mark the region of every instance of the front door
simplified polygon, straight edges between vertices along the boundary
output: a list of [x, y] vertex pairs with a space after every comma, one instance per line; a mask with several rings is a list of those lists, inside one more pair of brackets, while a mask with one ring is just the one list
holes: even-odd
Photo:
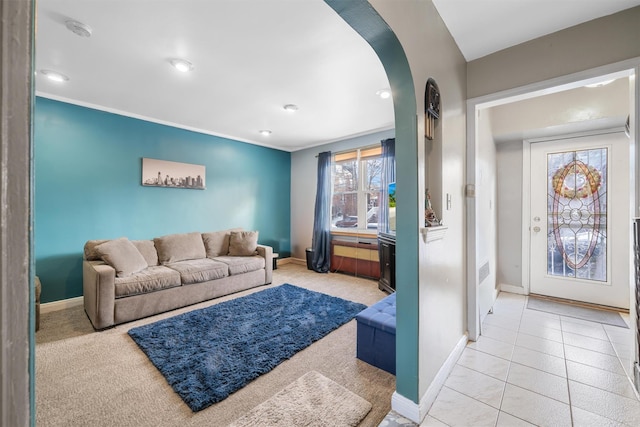
[[629, 140], [622, 131], [602, 134], [567, 138], [535, 143], [531, 147], [530, 287], [530, 292], [550, 296], [621, 308], [629, 308], [630, 290], [630, 209]]

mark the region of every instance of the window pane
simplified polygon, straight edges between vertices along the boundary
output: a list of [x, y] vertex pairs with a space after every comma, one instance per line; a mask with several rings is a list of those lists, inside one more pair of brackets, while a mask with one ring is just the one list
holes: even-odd
[[357, 193], [344, 193], [342, 194], [334, 194], [332, 200], [332, 225], [339, 228], [353, 228], [357, 227]]
[[365, 191], [381, 191], [381, 179], [382, 159], [378, 157], [379, 158], [371, 158], [364, 161], [365, 168], [364, 170], [366, 181], [364, 187]]
[[357, 185], [358, 179], [357, 159], [349, 160], [334, 163], [333, 184], [333, 193], [340, 193], [352, 191], [357, 191], [358, 187]]
[[378, 218], [378, 206], [381, 198], [382, 172], [381, 145], [375, 145], [333, 155], [333, 184], [331, 218], [332, 227], [343, 229], [352, 228], [377, 230]]
[[548, 242], [547, 273], [556, 276], [574, 277], [603, 282], [607, 280], [607, 252], [606, 248], [607, 210], [607, 148], [548, 154]]
[[379, 202], [381, 199], [381, 192], [374, 192], [372, 193], [367, 193], [367, 204], [368, 208], [367, 213], [367, 229], [378, 229]]

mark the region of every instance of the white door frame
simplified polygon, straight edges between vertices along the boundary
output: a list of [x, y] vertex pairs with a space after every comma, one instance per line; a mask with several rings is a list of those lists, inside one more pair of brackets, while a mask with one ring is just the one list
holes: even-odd
[[[477, 129], [477, 119], [479, 110], [520, 100], [531, 98], [597, 82], [601, 76], [618, 73], [622, 76], [635, 73], [636, 79], [640, 77], [640, 57], [631, 59], [560, 77], [467, 100], [467, 145], [466, 176], [466, 229], [467, 281], [467, 328], [470, 340], [477, 340], [480, 331], [479, 300], [479, 286], [476, 253], [476, 213], [475, 192]], [[632, 179], [632, 186], [635, 197], [631, 205], [637, 206], [640, 199], [640, 176], [636, 165], [640, 165], [640, 155], [637, 144], [640, 139], [640, 107], [640, 84], [631, 83], [634, 94], [630, 110], [631, 120], [631, 151], [634, 155], [634, 160], [631, 171]], [[528, 268], [526, 274], [527, 280], [524, 282], [525, 272], [523, 267], [523, 293], [528, 293]], [[633, 319], [635, 313], [633, 309], [629, 312]], [[637, 335], [637, 326], [633, 325], [633, 329]], [[636, 212], [633, 216], [640, 216], [640, 212]]]

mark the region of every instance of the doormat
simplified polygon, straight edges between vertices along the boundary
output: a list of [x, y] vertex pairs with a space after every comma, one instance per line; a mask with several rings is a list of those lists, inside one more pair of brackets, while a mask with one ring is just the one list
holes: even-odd
[[341, 426], [358, 426], [363, 418], [368, 414], [372, 407], [369, 402], [328, 378], [312, 370], [269, 399], [256, 407], [227, 427], [282, 427], [301, 426], [312, 427]]
[[628, 326], [619, 313], [612, 311], [583, 307], [571, 304], [558, 302], [536, 297], [529, 296], [527, 304], [528, 309], [546, 312], [560, 315], [619, 327], [628, 328]]

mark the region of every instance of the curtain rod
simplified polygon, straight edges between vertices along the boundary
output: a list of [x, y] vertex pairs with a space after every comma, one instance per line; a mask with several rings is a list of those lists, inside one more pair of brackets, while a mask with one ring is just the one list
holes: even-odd
[[[372, 148], [380, 146], [380, 145], [382, 141], [378, 144], [374, 144], [362, 147], [353, 148], [335, 152], [331, 152], [332, 155], [338, 155], [346, 153], [353, 151], [357, 151], [359, 148], [360, 150], [365, 149]], [[318, 154], [314, 156], [316, 157], [314, 158], [318, 158], [319, 154]]]

